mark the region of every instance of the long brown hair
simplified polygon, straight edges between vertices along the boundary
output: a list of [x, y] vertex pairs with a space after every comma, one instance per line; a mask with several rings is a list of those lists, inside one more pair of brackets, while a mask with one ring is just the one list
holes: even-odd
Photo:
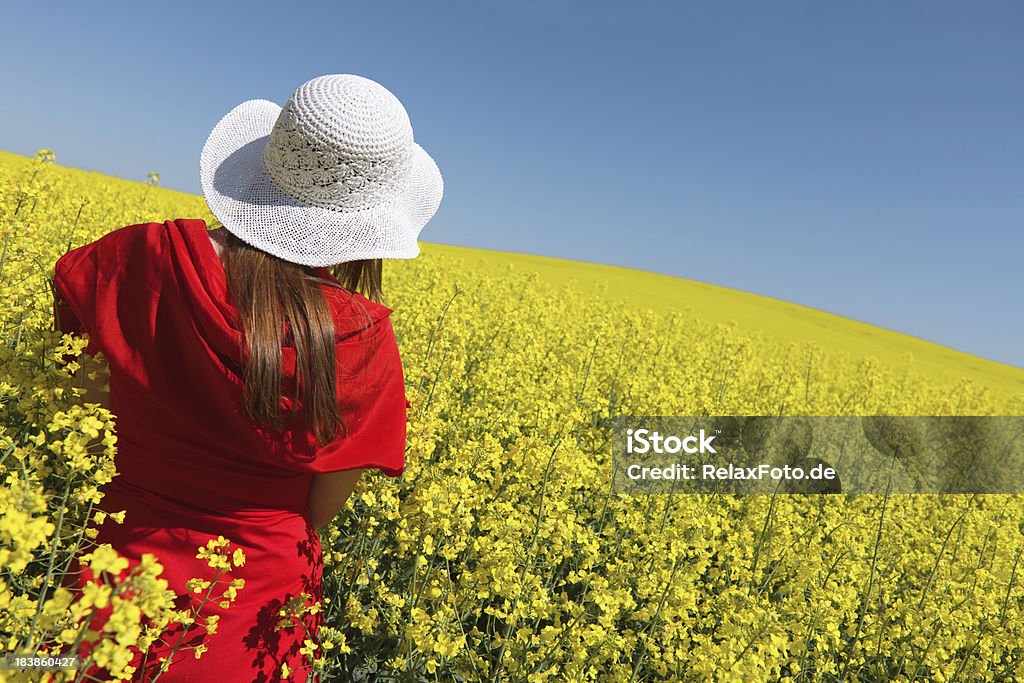
[[[333, 316], [320, 288], [321, 284], [338, 285], [319, 276], [312, 267], [289, 262], [253, 247], [227, 231], [227, 245], [222, 258], [229, 290], [240, 316], [244, 331], [241, 352], [248, 346], [248, 359], [244, 366], [244, 403], [249, 416], [282, 432], [281, 397], [282, 341], [291, 338], [296, 352], [296, 376], [295, 397], [306, 407], [307, 427], [313, 430], [319, 445], [330, 442], [342, 428], [347, 435], [347, 427], [341, 417], [336, 394], [336, 354]], [[382, 259], [349, 261], [327, 269], [348, 293], [359, 291], [371, 301], [381, 303]], [[215, 220], [211, 226], [222, 227]]]

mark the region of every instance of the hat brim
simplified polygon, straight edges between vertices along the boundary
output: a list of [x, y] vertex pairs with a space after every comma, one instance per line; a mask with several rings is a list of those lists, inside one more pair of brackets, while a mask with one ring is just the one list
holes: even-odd
[[410, 259], [419, 255], [418, 234], [438, 209], [443, 193], [443, 180], [436, 164], [420, 145], [413, 143], [413, 164], [404, 184], [394, 198], [360, 210], [339, 210], [304, 204], [283, 193], [270, 179], [263, 167], [263, 152], [282, 107], [272, 101], [258, 99], [243, 102], [222, 118], [209, 135], [200, 156], [200, 176], [202, 191], [211, 212], [229, 231], [250, 245], [291, 262], [318, 267], [365, 259]]

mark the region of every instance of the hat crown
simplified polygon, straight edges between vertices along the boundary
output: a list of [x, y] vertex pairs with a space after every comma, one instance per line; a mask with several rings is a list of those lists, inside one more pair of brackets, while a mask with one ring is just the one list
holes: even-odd
[[414, 137], [408, 114], [399, 100], [379, 83], [357, 75], [344, 74], [321, 76], [306, 82], [296, 90], [278, 115], [263, 154], [263, 163], [266, 173], [282, 192], [297, 200], [321, 207], [351, 210], [375, 203], [398, 191], [402, 181], [410, 169]]

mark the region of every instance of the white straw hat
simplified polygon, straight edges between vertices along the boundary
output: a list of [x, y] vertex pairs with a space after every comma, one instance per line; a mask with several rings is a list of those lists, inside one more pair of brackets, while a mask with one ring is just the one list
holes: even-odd
[[283, 107], [261, 98], [241, 103], [224, 116], [209, 135], [200, 157], [201, 188], [210, 210], [226, 229], [251, 246], [290, 262], [317, 267], [370, 258], [411, 259], [420, 253], [417, 236], [439, 207], [444, 183], [435, 162], [413, 139], [413, 131], [405, 108], [389, 90], [372, 80], [357, 75], [320, 75], [299, 87]]

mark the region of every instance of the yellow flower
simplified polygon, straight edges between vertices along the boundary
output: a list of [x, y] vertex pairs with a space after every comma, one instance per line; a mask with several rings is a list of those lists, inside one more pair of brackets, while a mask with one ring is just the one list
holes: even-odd
[[309, 639], [305, 639], [303, 645], [300, 649], [300, 654], [305, 657], [314, 657], [317, 649], [317, 645], [313, 641]]
[[122, 557], [108, 544], [103, 544], [91, 553], [83, 556], [83, 560], [88, 561], [90, 567], [97, 573], [105, 571], [116, 575], [128, 568], [129, 564], [128, 560]]
[[92, 605], [99, 609], [104, 609], [109, 605], [112, 591], [109, 586], [90, 582], [85, 585], [82, 590], [83, 596], [83, 603], [86, 605]]

